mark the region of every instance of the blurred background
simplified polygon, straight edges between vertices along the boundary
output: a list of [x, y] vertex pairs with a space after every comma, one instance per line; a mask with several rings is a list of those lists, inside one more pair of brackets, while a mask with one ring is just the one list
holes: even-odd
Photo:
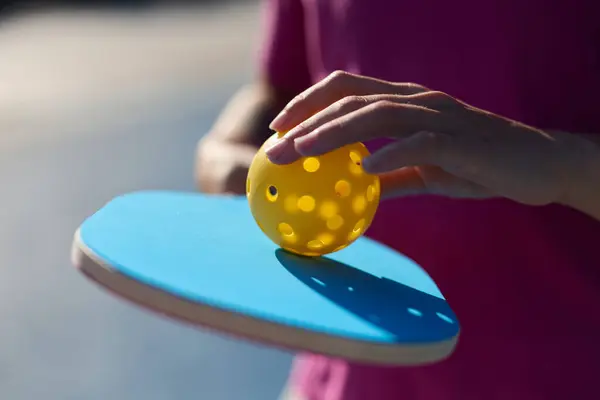
[[69, 264], [71, 238], [80, 222], [117, 194], [142, 189], [194, 190], [192, 166], [196, 142], [207, 130], [230, 95], [252, 76], [260, 22], [257, 1], [201, 1], [193, 2], [116, 0], [112, 1], [23, 1], [1, 2], [0, 21], [0, 291], [0, 398], [8, 400], [89, 400], [102, 399], [187, 400], [276, 399], [288, 372], [291, 354], [229, 338], [163, 319], [106, 294], [81, 276]]

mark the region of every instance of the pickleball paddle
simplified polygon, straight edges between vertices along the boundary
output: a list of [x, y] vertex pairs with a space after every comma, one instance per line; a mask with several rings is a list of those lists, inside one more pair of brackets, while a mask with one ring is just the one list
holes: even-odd
[[306, 351], [366, 363], [394, 365], [417, 365], [437, 362], [449, 356], [455, 348], [460, 329], [457, 318], [430, 276], [412, 260], [389, 248], [363, 236], [344, 249], [322, 257], [306, 257], [282, 250], [260, 230], [251, 214], [246, 197], [208, 195], [192, 193], [150, 191], [131, 193], [115, 198], [84, 221], [75, 234], [72, 254], [74, 263], [85, 276], [112, 292], [139, 305], [175, 319], [237, 337], [295, 351]]

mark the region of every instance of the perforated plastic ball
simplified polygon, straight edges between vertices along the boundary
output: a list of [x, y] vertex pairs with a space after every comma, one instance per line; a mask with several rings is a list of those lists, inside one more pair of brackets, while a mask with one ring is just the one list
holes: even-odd
[[343, 249], [360, 237], [369, 227], [377, 210], [380, 198], [380, 183], [378, 176], [367, 174], [362, 167], [362, 159], [370, 154], [362, 143], [349, 145], [318, 157], [304, 157], [290, 164], [282, 165], [273, 164], [266, 156], [265, 150], [280, 134], [274, 134], [258, 151], [250, 167], [247, 180], [247, 197], [251, 212], [259, 227], [272, 241], [285, 250], [305, 256], [319, 256]]

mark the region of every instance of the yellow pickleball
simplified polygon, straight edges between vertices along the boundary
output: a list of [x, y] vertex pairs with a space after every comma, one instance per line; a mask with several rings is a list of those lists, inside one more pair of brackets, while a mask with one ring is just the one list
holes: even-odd
[[280, 134], [274, 134], [258, 151], [249, 169], [247, 181], [247, 196], [251, 212], [261, 230], [274, 242], [282, 248], [297, 254], [308, 256], [319, 256], [343, 249], [360, 237], [369, 227], [377, 210], [380, 198], [380, 183], [378, 176], [367, 174], [362, 167], [362, 159], [370, 154], [362, 143], [352, 144], [317, 157], [304, 157], [290, 164], [280, 165], [273, 164], [266, 156], [265, 149]]

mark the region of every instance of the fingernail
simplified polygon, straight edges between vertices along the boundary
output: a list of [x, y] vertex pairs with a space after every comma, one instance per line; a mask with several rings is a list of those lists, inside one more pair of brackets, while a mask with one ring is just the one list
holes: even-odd
[[286, 140], [284, 139], [279, 139], [271, 146], [265, 150], [265, 153], [269, 159], [273, 160], [277, 160], [281, 155], [285, 149], [286, 144]]
[[316, 137], [313, 135], [308, 134], [310, 135], [303, 136], [294, 140], [294, 143], [297, 150], [302, 153], [312, 150], [316, 141]]
[[287, 131], [286, 135], [288, 138], [301, 137], [302, 137], [305, 130], [304, 128], [299, 125], [296, 126], [291, 129], [292, 130]]
[[363, 158], [362, 162], [363, 170], [368, 173], [372, 173], [373, 172], [372, 167], [373, 169], [373, 161], [372, 156], [367, 156], [369, 157]]
[[286, 121], [288, 117], [288, 112], [284, 109], [275, 117], [271, 123], [270, 122], [269, 128], [276, 131], [280, 130], [280, 129]]

